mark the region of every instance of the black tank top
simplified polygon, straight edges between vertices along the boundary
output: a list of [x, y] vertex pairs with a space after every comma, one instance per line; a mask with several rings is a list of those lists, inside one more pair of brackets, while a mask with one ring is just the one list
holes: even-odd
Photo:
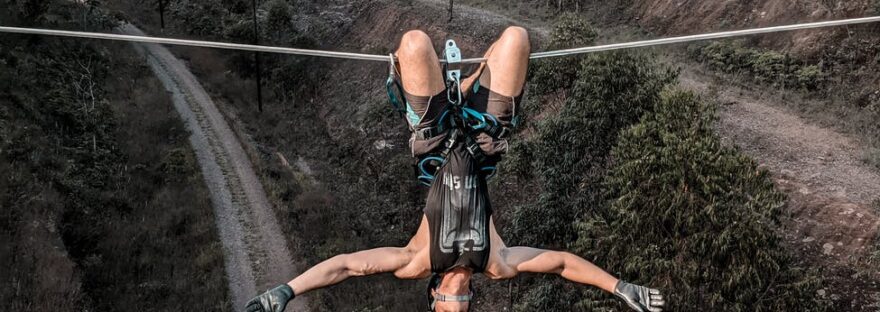
[[440, 273], [459, 266], [470, 268], [476, 273], [483, 272], [488, 262], [490, 248], [489, 221], [492, 211], [489, 200], [485, 177], [481, 176], [477, 163], [460, 143], [449, 154], [446, 162], [439, 169], [429, 190], [425, 212], [428, 220], [431, 237], [430, 255], [432, 271]]

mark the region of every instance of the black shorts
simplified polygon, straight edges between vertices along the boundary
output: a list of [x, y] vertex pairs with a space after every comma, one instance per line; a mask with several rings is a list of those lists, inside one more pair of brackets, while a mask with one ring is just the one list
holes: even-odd
[[441, 273], [456, 267], [464, 267], [472, 269], [476, 273], [483, 272], [488, 262], [490, 251], [489, 221], [492, 213], [485, 177], [481, 173], [476, 162], [461, 144], [457, 145], [449, 155], [446, 162], [440, 168], [429, 190], [426, 205], [424, 211], [429, 225], [430, 239], [430, 255], [432, 272]]
[[[503, 126], [510, 126], [515, 118], [522, 95], [512, 97], [501, 95], [479, 85], [478, 81], [467, 99], [469, 107], [479, 112], [492, 114]], [[447, 94], [445, 90], [434, 96], [416, 96], [406, 93], [404, 95], [411, 110], [407, 114], [407, 118], [411, 126], [416, 130], [434, 126], [449, 104]], [[417, 157], [434, 152], [442, 145], [446, 135], [442, 135], [422, 140], [414, 137], [410, 141], [412, 156]], [[507, 140], [497, 140], [486, 134], [482, 133], [476, 137], [477, 142], [481, 147], [485, 155], [489, 156], [502, 155], [507, 152], [508, 144]]]

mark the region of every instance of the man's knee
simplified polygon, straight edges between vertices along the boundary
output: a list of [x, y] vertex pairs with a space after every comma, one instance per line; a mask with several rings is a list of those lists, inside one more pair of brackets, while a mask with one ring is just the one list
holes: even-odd
[[503, 32], [499, 41], [502, 41], [508, 48], [517, 47], [526, 50], [530, 48], [529, 36], [527, 31], [525, 28], [517, 26], [510, 26]]
[[400, 45], [397, 53], [407, 55], [418, 55], [430, 53], [433, 54], [433, 44], [429, 36], [424, 32], [420, 30], [412, 30], [407, 32], [402, 36]]

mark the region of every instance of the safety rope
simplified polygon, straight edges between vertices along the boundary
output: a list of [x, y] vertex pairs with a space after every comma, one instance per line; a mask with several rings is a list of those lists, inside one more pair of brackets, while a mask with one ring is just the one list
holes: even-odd
[[[388, 62], [390, 58], [386, 55], [379, 55], [356, 53], [269, 46], [168, 38], [101, 33], [31, 28], [10, 27], [0, 26], [0, 32], [85, 38], [177, 45], [275, 53], [323, 57], [359, 60]], [[585, 47], [532, 53], [529, 59], [535, 59], [573, 55], [605, 51], [700, 41], [798, 30], [880, 22], [880, 16], [807, 23], [702, 34], [638, 41]], [[471, 58], [460, 60], [464, 64], [485, 62], [486, 58]]]

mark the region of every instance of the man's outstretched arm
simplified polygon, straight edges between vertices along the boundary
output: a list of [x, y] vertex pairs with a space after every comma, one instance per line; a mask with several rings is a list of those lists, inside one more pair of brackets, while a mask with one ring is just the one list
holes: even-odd
[[395, 248], [385, 247], [339, 255], [326, 260], [311, 268], [288, 283], [277, 287], [251, 300], [246, 307], [247, 312], [282, 312], [289, 301], [297, 295], [303, 294], [309, 291], [337, 284], [351, 277], [393, 272], [398, 278], [406, 279], [426, 277], [429, 267], [412, 263], [417, 254], [407, 248]]
[[429, 251], [427, 247], [428, 235], [428, 228], [427, 219], [423, 216], [419, 229], [406, 247], [400, 248], [384, 247], [335, 256], [316, 265], [292, 280], [254, 298], [246, 306], [246, 312], [282, 312], [289, 301], [295, 297], [310, 291], [339, 283], [351, 277], [393, 272], [397, 278], [410, 279], [424, 278], [430, 275], [430, 264]]

